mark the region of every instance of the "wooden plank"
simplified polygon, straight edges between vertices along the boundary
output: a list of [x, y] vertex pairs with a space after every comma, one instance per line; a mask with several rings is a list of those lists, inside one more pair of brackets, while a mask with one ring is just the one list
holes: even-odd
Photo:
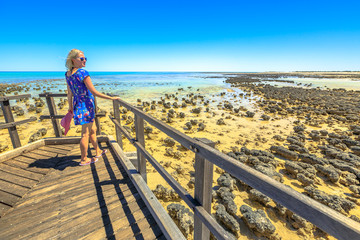
[[138, 191], [141, 195], [145, 203], [148, 207], [159, 226], [166, 237], [170, 239], [185, 239], [181, 232], [175, 224], [162, 206], [159, 202], [156, 197], [148, 187], [140, 174], [138, 174], [135, 168], [127, 158], [124, 153], [120, 147], [116, 142], [112, 136], [109, 136], [110, 144], [118, 159], [121, 160], [121, 163], [126, 170], [130, 178], [133, 182]]
[[65, 93], [55, 93], [48, 92], [44, 93], [40, 93], [39, 96], [40, 97], [67, 97], [67, 94]]
[[32, 172], [16, 167], [15, 167], [8, 165], [4, 164], [0, 164], [0, 170], [3, 171], [13, 174], [13, 175], [22, 176], [26, 178], [39, 181], [44, 175], [42, 174]]
[[2, 102], [12, 100], [18, 99], [29, 98], [31, 97], [31, 94], [24, 94], [20, 95], [6, 96], [4, 96], [0, 97], [0, 102]]
[[16, 202], [18, 202], [21, 198], [18, 196], [16, 196], [12, 194], [5, 192], [4, 192], [0, 190], [0, 202], [7, 205], [12, 206], [14, 206]]
[[[200, 156], [201, 155], [195, 154], [195, 186], [194, 197], [203, 207], [211, 215], [212, 191], [213, 167], [213, 163], [210, 162]], [[210, 239], [210, 232], [207, 228], [195, 214], [194, 219], [194, 239]], [[210, 147], [215, 147], [215, 143], [207, 139], [197, 139], [207, 145], [212, 146]]]
[[[121, 124], [120, 117], [120, 112], [119, 108], [120, 106], [118, 102], [114, 100], [113, 101], [113, 107], [114, 117], [119, 123], [120, 124]], [[116, 138], [117, 142], [122, 149], [123, 149], [122, 135], [120, 130], [116, 127], [115, 126], [116, 134]]]
[[[54, 120], [58, 119], [62, 119], [65, 115], [41, 115], [40, 118], [40, 120], [50, 119], [54, 119]], [[107, 115], [104, 113], [97, 113], [96, 112], [95, 117], [104, 117]]]
[[[62, 138], [46, 138], [44, 139], [45, 143], [45, 145], [55, 145], [72, 144], [79, 144], [81, 139], [81, 137], [66, 137]], [[106, 135], [99, 135], [98, 137], [97, 135], [98, 142], [104, 142], [108, 141], [108, 139]]]
[[[48, 95], [46, 96], [46, 100], [48, 107], [50, 116], [58, 115], [57, 114], [57, 112], [53, 97], [52, 97]], [[60, 127], [59, 120], [55, 119], [51, 119], [53, 126], [53, 127], [55, 134], [56, 137], [62, 137], [62, 133]]]
[[[5, 100], [1, 101], [1, 105], [3, 113], [5, 120], [6, 123], [13, 123], [14, 121], [13, 115], [11, 111], [9, 100], [7, 100], [3, 99]], [[9, 132], [13, 148], [17, 148], [22, 146], [21, 145], [20, 139], [18, 134], [16, 125], [8, 128], [8, 132]], [[9, 99], [9, 97], [7, 98]]]
[[0, 220], [1, 222], [1, 218], [10, 208], [11, 210], [11, 206], [9, 206], [0, 202]]
[[0, 179], [6, 181], [17, 184], [18, 185], [28, 188], [32, 188], [38, 181], [33, 180], [26, 178], [25, 178], [8, 173], [0, 170]]
[[96, 135], [100, 135], [101, 133], [101, 129], [100, 122], [98, 116], [99, 115], [97, 109], [97, 100], [96, 96], [94, 96], [94, 100], [95, 114], [95, 119], [96, 131]]
[[[143, 147], [145, 148], [144, 129], [144, 121], [142, 118], [135, 114], [134, 120], [135, 124], [136, 138], [137, 142]], [[138, 169], [138, 171], [143, 178], [145, 182], [146, 183], [147, 183], [146, 166], [146, 160], [144, 156], [142, 155], [140, 151], [137, 151], [137, 159], [138, 165], [137, 163]], [[142, 107], [138, 107], [138, 108], [142, 110]]]
[[29, 191], [29, 188], [23, 187], [0, 179], [0, 190], [10, 193], [17, 196], [22, 197], [25, 193]]
[[45, 145], [45, 143], [43, 139], [39, 140], [19, 148], [11, 150], [11, 151], [0, 154], [0, 163], [6, 161], [22, 154], [23, 152], [30, 151]]
[[42, 174], [46, 174], [49, 170], [50, 169], [40, 168], [30, 167], [28, 163], [26, 163], [14, 160], [14, 158], [3, 163], [4, 164], [11, 166], [20, 168], [29, 171]]
[[8, 123], [0, 123], [0, 129], [3, 129], [12, 127], [26, 123], [35, 121], [38, 119], [35, 117], [31, 117], [31, 118], [19, 121]]

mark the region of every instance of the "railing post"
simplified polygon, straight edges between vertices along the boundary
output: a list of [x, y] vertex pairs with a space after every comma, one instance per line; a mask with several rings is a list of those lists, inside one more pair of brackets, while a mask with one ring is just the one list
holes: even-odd
[[[49, 111], [50, 116], [54, 116], [57, 115], [56, 107], [54, 101], [53, 97], [48, 95], [46, 95], [46, 99]], [[60, 121], [54, 118], [51, 118], [51, 119], [53, 126], [56, 138], [57, 137], [62, 137], [62, 134], [59, 122]], [[46, 94], [51, 94], [51, 92], [50, 92]]]
[[[137, 142], [143, 146], [145, 149], [144, 132], [144, 122], [143, 118], [140, 117], [135, 114], [134, 120], [135, 122], [136, 138]], [[146, 160], [144, 156], [137, 150], [137, 151], [138, 171], [143, 178], [145, 182], [147, 182], [146, 169]], [[139, 106], [138, 109], [142, 110], [142, 107]]]
[[97, 107], [97, 101], [95, 96], [94, 96], [95, 112], [95, 122], [97, 129], [97, 130], [96, 134], [99, 135], [101, 134], [101, 129], [100, 122], [98, 118], [99, 117], [96, 117], [97, 112], [98, 114]]
[[[117, 100], [113, 100], [113, 105], [114, 117], [119, 123], [121, 126], [120, 113], [119, 109], [120, 105], [119, 102]], [[123, 148], [122, 136], [121, 132], [115, 124], [116, 136], [117, 143], [119, 144], [119, 145], [122, 150]]]
[[[6, 123], [9, 123], [14, 122], [13, 114], [12, 114], [10, 106], [10, 101], [8, 100], [6, 100], [1, 102], [1, 104], [5, 120]], [[12, 142], [13, 148], [16, 148], [21, 147], [21, 144], [17, 130], [16, 124], [15, 126], [9, 127], [8, 129], [10, 137]]]
[[[213, 171], [213, 163], [205, 159], [198, 154], [195, 154], [195, 190], [194, 197], [204, 208], [207, 212], [211, 214], [212, 191]], [[199, 240], [206, 240], [210, 239], [210, 232], [208, 228], [203, 224], [199, 218], [195, 214], [194, 219], [194, 239]], [[205, 138], [198, 138], [195, 140], [198, 140], [205, 144], [215, 148], [215, 143]]]

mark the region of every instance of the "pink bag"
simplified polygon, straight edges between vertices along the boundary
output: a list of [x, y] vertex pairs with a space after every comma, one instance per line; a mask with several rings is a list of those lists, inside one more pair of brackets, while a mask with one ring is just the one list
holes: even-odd
[[66, 135], [70, 128], [71, 121], [74, 115], [72, 111], [69, 111], [61, 120], [61, 126], [65, 128], [65, 132], [64, 134], [66, 137]]

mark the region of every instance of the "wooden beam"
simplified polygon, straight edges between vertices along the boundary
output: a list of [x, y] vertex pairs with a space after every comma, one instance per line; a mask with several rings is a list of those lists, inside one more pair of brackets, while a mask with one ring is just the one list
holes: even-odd
[[[120, 113], [119, 108], [120, 106], [118, 102], [114, 100], [113, 101], [113, 107], [114, 117], [118, 122], [121, 126]], [[123, 145], [121, 132], [115, 125], [116, 134], [116, 138], [117, 142], [121, 148], [122, 149], [123, 149]]]
[[28, 119], [23, 120], [10, 123], [0, 123], [0, 129], [4, 129], [7, 128], [12, 127], [26, 123], [34, 121], [38, 120], [37, 119], [36, 117], [31, 117]]
[[38, 148], [45, 145], [44, 139], [40, 139], [40, 140], [34, 142], [18, 148], [12, 150], [4, 153], [0, 154], [0, 163], [18, 156], [26, 152], [28, 152]]
[[[136, 141], [144, 148], [145, 148], [144, 129], [144, 121], [142, 118], [135, 114], [134, 119], [135, 128], [136, 134]], [[138, 169], [138, 171], [143, 178], [145, 182], [147, 182], [146, 165], [146, 160], [144, 156], [138, 151], [137, 152], [137, 159], [138, 165], [137, 163]], [[142, 110], [142, 108], [140, 105], [139, 109]]]
[[[45, 144], [43, 145], [55, 145], [72, 144], [76, 144], [80, 143], [81, 137], [68, 137], [58, 138], [54, 137], [56, 138], [44, 138]], [[97, 135], [98, 142], [107, 142], [108, 140], [108, 136], [106, 135], [99, 135], [98, 137]]]
[[95, 96], [94, 95], [94, 99], [95, 113], [95, 123], [97, 128], [96, 133], [98, 135], [102, 134], [101, 133], [101, 129], [100, 122], [97, 115], [98, 115], [97, 112], [98, 114], [97, 107], [97, 101]]
[[[6, 123], [14, 123], [14, 120], [12, 112], [10, 107], [10, 103], [9, 100], [5, 100], [1, 102], [2, 109]], [[17, 129], [16, 125], [12, 125], [14, 126], [8, 127], [8, 131], [10, 136], [13, 147], [14, 148], [22, 147], [21, 146], [21, 144]]]
[[[56, 107], [54, 101], [53, 97], [48, 95], [46, 96], [46, 100], [48, 107], [50, 116], [54, 116], [57, 115]], [[59, 122], [57, 119], [52, 118], [51, 120], [53, 125], [53, 127], [55, 134], [56, 137], [62, 137], [62, 133]]]
[[0, 97], [0, 102], [12, 100], [18, 99], [29, 98], [31, 97], [31, 94], [25, 94], [21, 95], [7, 96], [4, 96]]
[[[52, 115], [54, 116], [46, 115], [41, 115], [40, 118], [40, 120], [47, 119], [61, 119], [66, 115]], [[94, 115], [97, 117], [104, 117], [107, 115], [104, 113], [98, 113]]]
[[[211, 214], [212, 192], [213, 168], [213, 164], [202, 157], [198, 153], [195, 156], [195, 187], [194, 198], [203, 206], [204, 210]], [[210, 232], [202, 222], [195, 214], [194, 219], [194, 239], [199, 239], [206, 240], [210, 239]], [[198, 140], [207, 145], [215, 148], [215, 143], [205, 138], [201, 138], [196, 140]]]
[[39, 94], [39, 97], [67, 97], [67, 94], [65, 93], [56, 93], [46, 92], [48, 93], [43, 93]]

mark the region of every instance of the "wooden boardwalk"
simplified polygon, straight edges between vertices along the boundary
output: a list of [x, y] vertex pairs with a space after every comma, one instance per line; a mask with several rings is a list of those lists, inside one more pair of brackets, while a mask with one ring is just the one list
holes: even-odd
[[79, 166], [80, 154], [79, 144], [53, 145], [45, 145], [0, 163], [0, 239], [166, 239], [120, 162], [112, 148], [105, 143], [101, 143], [103, 148], [108, 150], [104, 157], [94, 164], [87, 166]]

